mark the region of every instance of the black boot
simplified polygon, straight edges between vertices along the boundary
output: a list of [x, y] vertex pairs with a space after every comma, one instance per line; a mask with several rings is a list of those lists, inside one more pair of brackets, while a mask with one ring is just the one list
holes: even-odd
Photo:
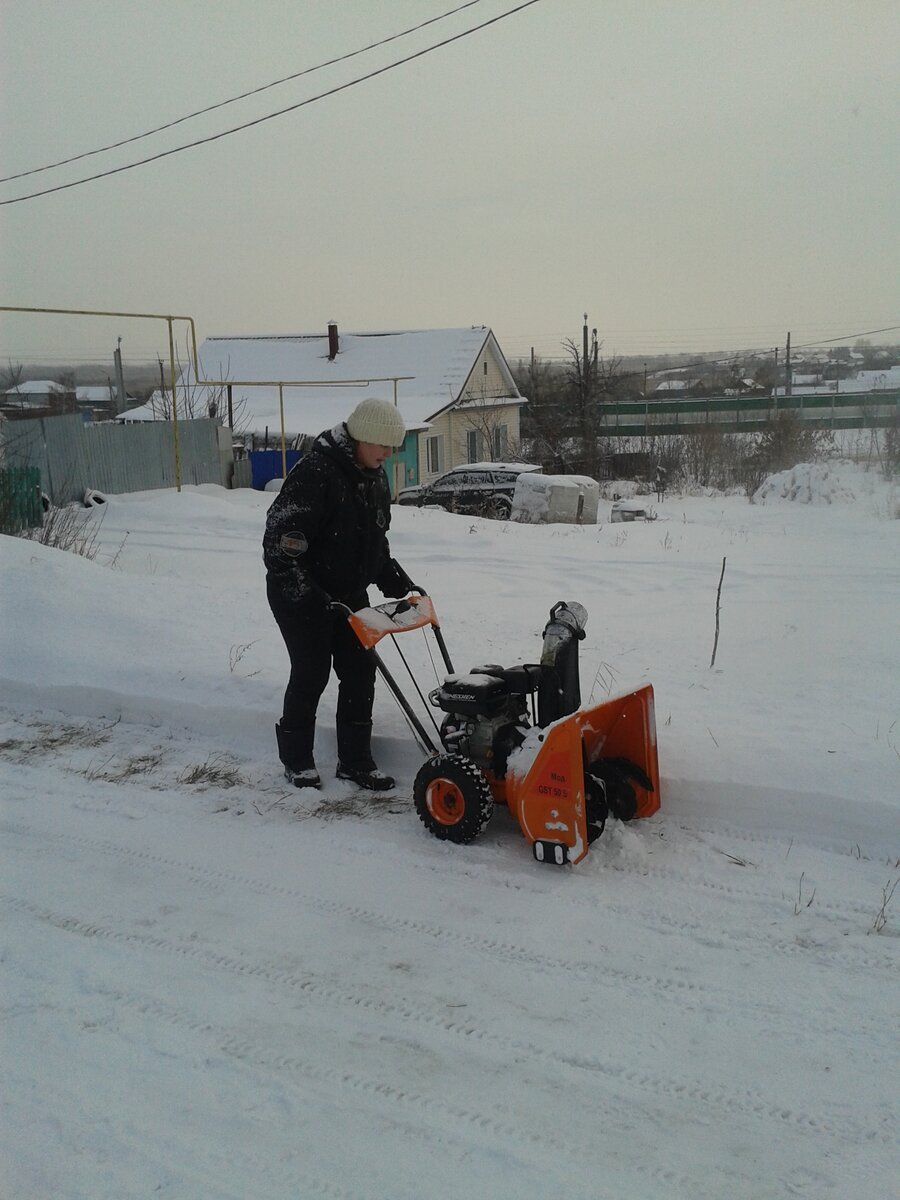
[[372, 761], [371, 767], [352, 768], [339, 762], [336, 771], [336, 778], [352, 781], [362, 788], [377, 792], [393, 790], [395, 784], [395, 779], [379, 770]]
[[371, 754], [372, 722], [341, 722], [337, 730], [338, 752], [337, 778], [351, 781], [364, 788], [374, 791], [384, 791], [392, 789], [395, 785], [394, 778], [380, 771], [376, 766]]
[[276, 723], [275, 729], [280, 759], [284, 767], [284, 776], [295, 787], [320, 787], [321, 779], [315, 765], [313, 751], [315, 724], [295, 729], [287, 729], [280, 723]]

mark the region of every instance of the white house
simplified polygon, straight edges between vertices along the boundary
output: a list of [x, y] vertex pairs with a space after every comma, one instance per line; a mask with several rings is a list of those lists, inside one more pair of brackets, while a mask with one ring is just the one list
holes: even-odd
[[[489, 327], [344, 333], [332, 322], [321, 333], [279, 336], [209, 337], [198, 350], [201, 384], [206, 383], [220, 419], [228, 423], [227, 386], [231, 384], [234, 430], [268, 438], [269, 446], [280, 447], [283, 417], [285, 441], [290, 445], [303, 435], [313, 436], [343, 420], [361, 399], [372, 394], [396, 402], [410, 430], [393, 472], [396, 487], [429, 481], [443, 471], [460, 463], [506, 459], [517, 450], [520, 438], [520, 409], [527, 401], [518, 390], [498, 342]], [[186, 396], [192, 398], [195, 412], [207, 416], [206, 405], [196, 405], [197, 383], [192, 366], [181, 374]], [[150, 404], [125, 415], [128, 421], [164, 416]]]
[[33, 380], [20, 383], [1, 394], [0, 401], [3, 407], [11, 410], [50, 409], [66, 392], [57, 382], [48, 380]]

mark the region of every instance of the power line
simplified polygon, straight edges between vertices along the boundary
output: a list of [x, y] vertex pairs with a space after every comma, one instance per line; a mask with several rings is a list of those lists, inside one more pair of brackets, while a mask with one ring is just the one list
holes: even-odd
[[0, 206], [11, 205], [56, 192], [79, 186], [85, 183], [127, 171], [189, 149], [203, 145], [266, 122], [351, 88], [471, 35], [523, 10], [539, 2], [539, 0], [525, 0], [521, 4], [478, 25], [378, 69], [302, 101], [229, 129], [159, 153], [140, 160], [67, 183], [11, 199], [0, 201]]
[[482, 0], [467, 0], [463, 4], [417, 25], [353, 51], [211, 105], [134, 136], [42, 166], [0, 178], [0, 183], [4, 183], [73, 163], [135, 142], [172, 128], [197, 117], [336, 64], [343, 62], [374, 49], [388, 44], [475, 5]]
[[[678, 363], [673, 366], [656, 368], [647, 372], [648, 375], [660, 374], [672, 370], [684, 371], [700, 367], [706, 367], [730, 363], [739, 358], [759, 357], [772, 353], [773, 346], [736, 351], [721, 357], [708, 357], [685, 363]], [[798, 344], [792, 348], [795, 350], [846, 342], [863, 337], [900, 330], [900, 325], [879, 328], [846, 334], [837, 337]], [[544, 361], [568, 361], [567, 355], [562, 355], [555, 359], [545, 356]], [[632, 374], [641, 374], [635, 370]]]
[[892, 326], [855, 333], [842, 335], [842, 336], [830, 339], [823, 339], [819, 341], [803, 343], [795, 347], [795, 349], [806, 348], [821, 345], [832, 344], [857, 338], [864, 337], [886, 332], [892, 332], [900, 329], [900, 326]]
[[[706, 359], [686, 364], [678, 364], [678, 370], [687, 370], [697, 367], [716, 365], [732, 362], [739, 357], [758, 357], [771, 353], [773, 347], [767, 347], [736, 352], [720, 358]], [[822, 345], [828, 345], [870, 335], [897, 330], [900, 326], [893, 326], [875, 330], [870, 330], [857, 333], [847, 334], [835, 338], [806, 343], [794, 347], [794, 349], [809, 348]], [[650, 375], [662, 373], [669, 368], [658, 368], [647, 373]]]

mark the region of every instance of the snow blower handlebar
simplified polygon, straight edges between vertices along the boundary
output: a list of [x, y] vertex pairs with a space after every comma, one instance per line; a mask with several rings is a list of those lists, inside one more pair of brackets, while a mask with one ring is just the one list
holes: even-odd
[[433, 755], [439, 753], [439, 749], [411, 706], [391, 673], [374, 647], [383, 637], [430, 626], [442, 656], [447, 671], [452, 673], [454, 669], [447, 650], [431, 598], [420, 589], [414, 588], [419, 594], [354, 611], [340, 602], [331, 602], [331, 611], [344, 615], [361, 644], [373, 660], [377, 671], [386, 683], [426, 752]]

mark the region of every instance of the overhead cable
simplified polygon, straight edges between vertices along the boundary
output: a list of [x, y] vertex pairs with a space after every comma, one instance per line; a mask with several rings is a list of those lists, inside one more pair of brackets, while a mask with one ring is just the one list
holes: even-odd
[[481, 2], [481, 0], [467, 0], [466, 3], [412, 27], [358, 49], [211, 105], [134, 136], [42, 166], [0, 178], [0, 184], [76, 162], [82, 159], [113, 150], [167, 130], [197, 117], [336, 64], [340, 63], [406, 36]]
[[521, 4], [482, 23], [371, 72], [287, 107], [223, 131], [133, 162], [64, 184], [44, 189], [15, 198], [0, 201], [0, 206], [15, 204], [45, 195], [79, 186], [92, 181], [114, 175], [220, 139], [261, 124], [351, 88], [471, 35], [536, 4], [540, 0], [525, 0]]

